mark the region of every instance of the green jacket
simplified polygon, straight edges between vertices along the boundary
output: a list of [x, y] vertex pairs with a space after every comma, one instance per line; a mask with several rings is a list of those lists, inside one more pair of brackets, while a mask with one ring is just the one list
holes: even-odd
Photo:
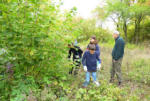
[[117, 60], [123, 57], [124, 53], [125, 43], [123, 39], [122, 37], [121, 39], [120, 35], [116, 40], [115, 38], [115, 45], [112, 51], [112, 58], [115, 60]]

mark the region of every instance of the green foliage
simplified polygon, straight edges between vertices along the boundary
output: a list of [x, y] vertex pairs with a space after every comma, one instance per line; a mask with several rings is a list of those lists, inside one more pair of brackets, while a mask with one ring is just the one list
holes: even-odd
[[94, 19], [86, 19], [88, 20], [83, 19], [79, 19], [78, 21], [80, 25], [79, 27], [80, 29], [80, 36], [78, 38], [79, 41], [87, 40], [86, 41], [91, 38], [91, 36], [95, 35], [98, 41], [103, 42], [107, 42], [112, 39], [112, 37], [110, 33], [109, 35], [109, 31], [105, 30], [98, 26], [96, 28], [97, 23], [96, 25], [96, 20]]
[[[70, 92], [68, 97], [70, 98], [67, 98], [67, 95], [65, 98], [70, 99], [74, 101], [78, 100], [85, 101], [119, 101], [117, 100], [121, 101], [125, 101], [131, 99], [129, 100], [136, 99], [140, 99], [136, 96], [131, 96], [125, 97], [128, 95], [126, 87], [125, 89], [121, 89], [113, 85], [109, 84], [104, 80], [103, 79], [101, 86], [99, 87], [97, 87], [93, 84], [91, 82], [88, 88], [76, 88], [76, 87], [72, 89], [72, 91]], [[68, 101], [67, 99], [66, 101]]]
[[[148, 19], [148, 18], [150, 14], [150, 8], [148, 4], [147, 6], [147, 1], [145, 0], [137, 0], [139, 1], [131, 0], [107, 0], [107, 5], [105, 5], [103, 10], [104, 14], [105, 15], [101, 15], [101, 11], [101, 9], [98, 9], [99, 7], [96, 8], [96, 13], [97, 11], [99, 20], [103, 19], [105, 17], [106, 21], [108, 19], [106, 18], [111, 18], [115, 25], [116, 25], [116, 29], [123, 33], [123, 37], [125, 38], [126, 42], [132, 42], [137, 44], [138, 43], [143, 42], [141, 41], [149, 39], [149, 33], [147, 33], [147, 31], [142, 30], [145, 29], [147, 30], [147, 24], [143, 25], [142, 23], [145, 23], [144, 19]], [[99, 15], [100, 15], [102, 16], [100, 18]]]
[[129, 73], [129, 77], [134, 80], [138, 82], [141, 82], [149, 85], [150, 84], [150, 80], [149, 76], [150, 68], [149, 69], [150, 65], [150, 60], [145, 61], [144, 59], [140, 59], [140, 60], [134, 62], [132, 66], [132, 68]]
[[[143, 20], [145, 21], [141, 23], [141, 28], [139, 38], [139, 42], [143, 43], [145, 41], [149, 41], [150, 37], [149, 31], [150, 23], [149, 17], [146, 18], [148, 19]], [[128, 34], [129, 32], [128, 38], [129, 42], [133, 42], [134, 32], [135, 29], [133, 25], [130, 25], [128, 29]]]
[[[34, 89], [43, 88], [44, 85], [51, 84], [51, 81], [55, 80], [58, 81], [66, 80], [69, 64], [66, 60], [67, 46], [66, 44], [77, 36], [77, 32], [75, 29], [75, 25], [71, 25], [72, 18], [75, 14], [76, 9], [75, 8], [63, 15], [59, 12], [59, 5], [57, 5], [51, 1], [47, 0], [34, 1], [32, 0], [24, 1], [12, 0], [7, 1], [3, 1], [0, 5], [0, 9], [1, 13], [0, 18], [0, 47], [1, 51], [0, 58], [1, 63], [0, 66], [0, 73], [2, 73], [3, 78], [0, 89], [0, 100], [6, 100], [17, 101], [22, 99], [24, 94], [28, 94], [30, 90], [33, 91]], [[6, 66], [7, 62], [13, 65], [10, 69]], [[3, 50], [7, 51], [2, 53], [2, 49]]]
[[107, 40], [109, 41], [105, 43], [101, 42], [100, 45], [102, 47], [106, 47], [113, 48], [115, 43], [115, 40], [113, 39], [109, 40]]

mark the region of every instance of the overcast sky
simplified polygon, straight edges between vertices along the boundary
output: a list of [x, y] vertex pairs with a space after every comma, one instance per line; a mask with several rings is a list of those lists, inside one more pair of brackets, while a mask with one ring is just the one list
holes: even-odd
[[[93, 11], [98, 5], [102, 7], [104, 5], [104, 1], [106, 0], [62, 0], [64, 4], [63, 4], [62, 8], [63, 10], [67, 9], [68, 10], [74, 7], [77, 7], [77, 10], [78, 14], [77, 15], [87, 19], [88, 18], [92, 17], [92, 15], [91, 11]], [[115, 30], [115, 28], [113, 22], [109, 19], [107, 20], [106, 21], [104, 25], [103, 23], [103, 27], [106, 28], [110, 29], [111, 30]]]
[[95, 9], [97, 6], [98, 5], [100, 4], [101, 0], [63, 0], [64, 2], [63, 8], [65, 9], [69, 9], [73, 7], [77, 7], [78, 14], [83, 17], [86, 18], [91, 17], [92, 13], [91, 15], [91, 11]]

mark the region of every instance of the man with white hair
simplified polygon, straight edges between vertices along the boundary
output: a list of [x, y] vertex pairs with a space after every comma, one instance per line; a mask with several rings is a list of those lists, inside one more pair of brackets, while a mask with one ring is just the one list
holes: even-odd
[[114, 80], [115, 73], [117, 75], [118, 83], [119, 87], [121, 85], [122, 81], [122, 79], [121, 66], [124, 53], [125, 42], [124, 42], [123, 38], [120, 37], [120, 33], [117, 31], [116, 30], [113, 34], [113, 38], [115, 39], [115, 43], [114, 47], [112, 51], [112, 63], [111, 74], [111, 78], [110, 80], [111, 84]]

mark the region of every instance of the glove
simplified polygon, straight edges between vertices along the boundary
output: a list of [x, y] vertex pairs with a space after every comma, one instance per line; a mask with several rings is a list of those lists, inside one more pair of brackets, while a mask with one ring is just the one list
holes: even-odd
[[75, 55], [75, 58], [78, 59], [79, 57], [79, 55]]
[[84, 66], [84, 71], [87, 72], [87, 66]]
[[101, 64], [98, 64], [97, 69], [100, 70], [101, 66]]

